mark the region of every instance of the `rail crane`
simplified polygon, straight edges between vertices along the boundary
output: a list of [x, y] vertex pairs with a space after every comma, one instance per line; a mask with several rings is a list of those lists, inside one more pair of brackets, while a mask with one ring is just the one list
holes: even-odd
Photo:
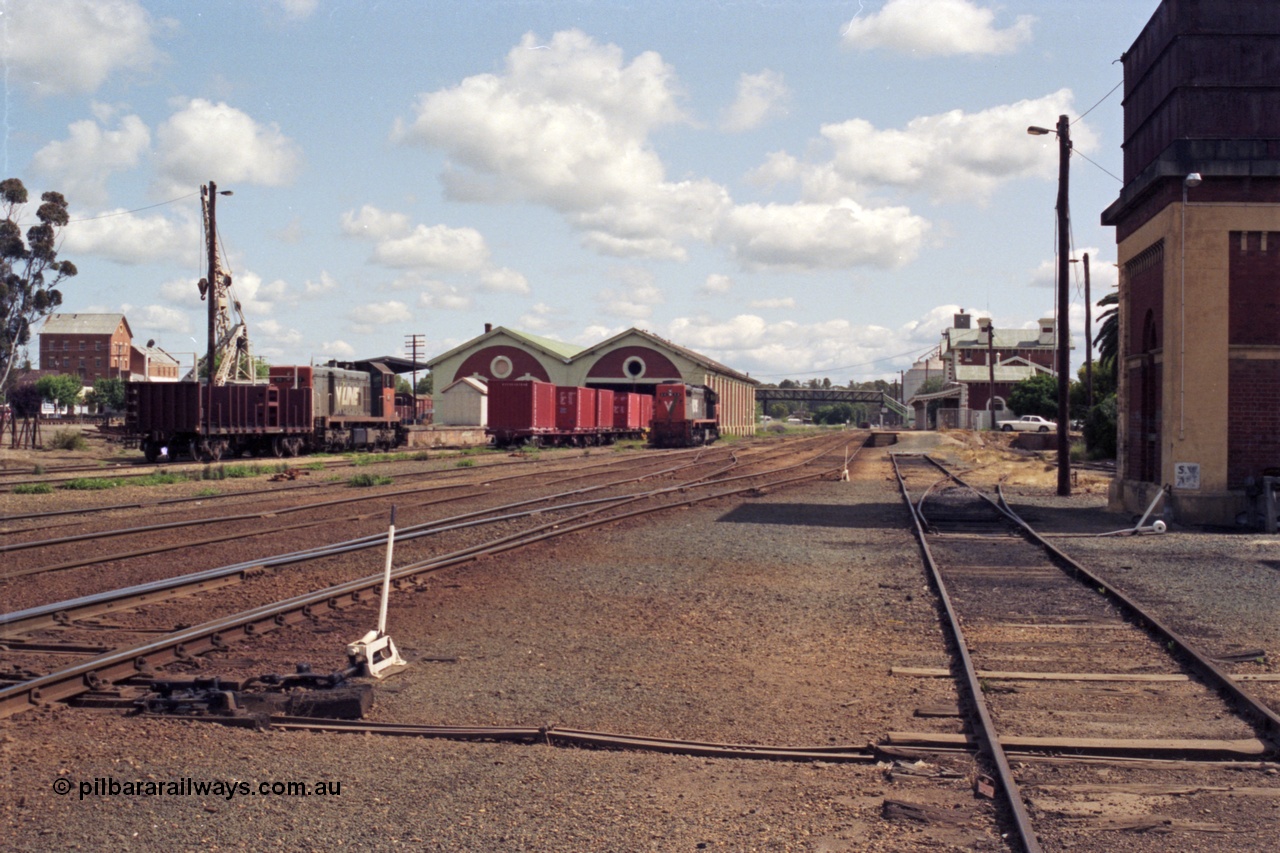
[[[222, 385], [236, 381], [254, 381], [256, 377], [252, 360], [246, 321], [239, 302], [231, 297], [232, 276], [221, 267], [218, 246], [215, 211], [217, 195], [232, 195], [231, 191], [217, 192], [216, 184], [212, 182], [201, 187], [202, 209], [207, 246], [208, 274], [197, 283], [202, 300], [210, 300], [208, 315], [208, 349], [205, 360], [210, 385]], [[198, 380], [198, 363], [187, 379]], [[238, 320], [233, 323], [232, 308]]]

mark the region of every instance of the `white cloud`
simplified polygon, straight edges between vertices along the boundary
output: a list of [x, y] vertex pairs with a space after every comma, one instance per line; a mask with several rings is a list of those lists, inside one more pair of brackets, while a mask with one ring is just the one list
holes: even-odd
[[320, 350], [324, 357], [337, 358], [348, 358], [355, 355], [355, 348], [343, 340], [339, 339], [334, 341], [328, 341], [321, 343]]
[[92, 92], [102, 85], [111, 74], [119, 70], [146, 71], [160, 54], [152, 43], [154, 27], [150, 16], [140, 3], [129, 0], [9, 0], [2, 9], [5, 28], [2, 50], [7, 81], [23, 83], [31, 91], [42, 96]]
[[[529, 34], [508, 55], [503, 73], [471, 76], [453, 87], [419, 95], [410, 118], [396, 121], [392, 140], [440, 149], [450, 158], [441, 178], [450, 198], [487, 203], [526, 201], [547, 205], [580, 231], [583, 246], [614, 257], [686, 261], [690, 240], [725, 247], [749, 268], [827, 269], [868, 264], [893, 267], [915, 256], [928, 223], [901, 207], [872, 208], [870, 201], [851, 192], [830, 192], [797, 205], [735, 205], [726, 187], [704, 177], [670, 181], [649, 136], [664, 125], [687, 120], [679, 107], [680, 91], [673, 71], [656, 53], [643, 53], [627, 64], [619, 47], [599, 44], [577, 30], [559, 32], [545, 45]], [[739, 105], [726, 116], [727, 126], [744, 129], [779, 112], [787, 92], [780, 75], [766, 71], [741, 78]], [[647, 305], [619, 293], [611, 309], [634, 318], [649, 316]], [[792, 160], [781, 178], [801, 180], [821, 168]], [[837, 176], [836, 186], [856, 184], [854, 176]]]
[[301, 166], [301, 152], [297, 144], [283, 134], [276, 124], [262, 125], [240, 110], [221, 102], [216, 104], [200, 97], [184, 102], [181, 108], [156, 130], [156, 153], [159, 171], [170, 184], [161, 190], [166, 193], [197, 187], [214, 174], [226, 190], [238, 183], [280, 187], [291, 182]]
[[945, 56], [965, 54], [1002, 54], [1012, 52], [1031, 39], [1032, 16], [1020, 15], [1012, 25], [1002, 29], [995, 27], [995, 12], [967, 0], [888, 0], [878, 13], [854, 18], [841, 35], [844, 46], [861, 49], [885, 48], [923, 56]]
[[517, 328], [528, 331], [540, 333], [548, 331], [563, 313], [563, 309], [555, 309], [545, 303], [537, 303], [524, 314], [519, 317]]
[[408, 268], [462, 271], [476, 271], [485, 267], [488, 259], [488, 250], [483, 236], [473, 228], [452, 228], [444, 225], [428, 226], [420, 224], [406, 236], [386, 238], [377, 242], [372, 258], [378, 263], [391, 268]]
[[481, 273], [480, 278], [483, 289], [489, 292], [528, 295], [531, 289], [524, 275], [508, 268], [492, 268]]
[[193, 309], [203, 304], [199, 296], [197, 278], [180, 278], [163, 282], [160, 286], [160, 293], [170, 303], [187, 306]]
[[795, 299], [791, 297], [783, 298], [771, 298], [767, 299], [753, 300], [748, 303], [748, 307], [754, 310], [783, 309], [794, 309], [796, 305]]
[[303, 20], [311, 16], [318, 6], [318, 0], [275, 0], [280, 9], [289, 20]]
[[[1056, 173], [1059, 152], [1054, 137], [1027, 137], [1027, 126], [1051, 124], [1058, 115], [1071, 113], [1072, 93], [1065, 88], [1049, 95], [971, 113], [960, 110], [915, 118], [902, 129], [878, 129], [862, 118], [822, 126], [821, 134], [831, 158], [807, 164], [784, 152], [774, 152], [750, 177], [761, 183], [798, 180], [805, 200], [831, 202], [843, 198], [865, 199], [873, 188], [928, 193], [934, 200], [975, 200], [982, 203], [1003, 183], [1029, 176], [1050, 177]], [[1073, 146], [1083, 152], [1095, 149], [1098, 140], [1090, 127], [1082, 122], [1072, 126]]]
[[309, 298], [336, 291], [339, 287], [338, 282], [326, 271], [322, 271], [318, 281], [307, 280], [303, 286], [304, 295]]
[[129, 306], [125, 309], [129, 317], [131, 325], [140, 331], [144, 329], [156, 332], [169, 332], [177, 334], [190, 334], [192, 328], [189, 315], [186, 311], [162, 305], [147, 305], [145, 306]]
[[[1091, 298], [1095, 303], [1118, 285], [1118, 270], [1113, 259], [1109, 259], [1096, 247], [1077, 247], [1074, 252], [1074, 261], [1068, 263], [1068, 277], [1070, 292], [1083, 300], [1084, 288], [1084, 275], [1083, 254], [1089, 254], [1089, 273]], [[1057, 281], [1057, 263], [1055, 259], [1049, 258], [1044, 260], [1030, 273], [1029, 282], [1033, 287], [1044, 288], [1055, 288]], [[1113, 248], [1108, 254], [1114, 254]]]
[[[232, 273], [232, 285], [230, 296], [234, 303], [238, 303], [240, 309], [246, 316], [246, 320], [252, 324], [259, 318], [269, 315], [273, 309], [276, 301], [284, 297], [287, 291], [287, 286], [281, 279], [270, 283], [264, 283], [260, 275], [254, 272], [246, 270]], [[233, 306], [232, 313], [234, 322], [235, 315]]]
[[199, 263], [201, 253], [198, 223], [180, 223], [161, 217], [144, 217], [119, 209], [102, 212], [96, 218], [73, 221], [62, 232], [64, 241], [62, 251], [63, 256], [91, 255], [130, 265], [166, 260], [195, 265]]
[[663, 164], [646, 137], [656, 128], [684, 120], [674, 73], [656, 53], [646, 52], [626, 63], [619, 47], [598, 44], [579, 30], [558, 32], [544, 45], [530, 33], [508, 55], [504, 74], [473, 75], [454, 87], [420, 95], [411, 120], [397, 122], [392, 135], [396, 141], [443, 149], [453, 160], [442, 179], [450, 197], [475, 201], [522, 199], [544, 204], [566, 215], [587, 232], [586, 245], [618, 256], [680, 257], [679, 239], [709, 230], [716, 209], [728, 195], [709, 181], [666, 183]]
[[408, 217], [404, 214], [385, 212], [371, 205], [363, 205], [358, 212], [349, 211], [343, 214], [341, 222], [343, 231], [350, 236], [374, 240], [402, 237], [409, 234], [411, 230]]
[[724, 295], [730, 292], [733, 285], [733, 281], [729, 276], [721, 274], [710, 274], [700, 289], [700, 292], [707, 295]]
[[350, 320], [360, 328], [372, 329], [372, 327], [404, 322], [412, 320], [412, 314], [404, 303], [392, 300], [380, 303], [362, 303], [351, 306], [347, 314]]
[[[471, 274], [477, 278], [481, 289], [487, 292], [526, 295], [532, 291], [524, 274], [510, 268], [494, 266], [490, 261], [488, 246], [483, 235], [473, 228], [454, 228], [443, 224], [430, 226], [420, 224], [411, 228], [408, 216], [384, 211], [366, 204], [358, 212], [349, 211], [342, 216], [342, 229], [346, 234], [375, 243], [371, 258], [376, 263], [388, 268], [408, 271], [395, 283], [397, 288], [416, 288], [424, 285], [423, 279], [415, 273], [446, 272]], [[427, 299], [441, 300], [451, 308], [460, 308], [464, 299], [470, 304], [470, 297], [452, 296], [432, 291]], [[440, 282], [431, 282], [431, 286], [440, 286]]]
[[812, 323], [785, 321], [771, 323], [754, 314], [742, 314], [719, 322], [709, 317], [682, 317], [669, 324], [664, 335], [677, 343], [768, 379], [826, 377], [842, 385], [851, 379], [893, 374], [910, 366], [912, 355], [938, 343], [940, 329], [950, 325], [955, 306], [943, 306], [896, 330], [872, 324], [858, 325], [842, 318]]
[[34, 170], [53, 179], [63, 194], [78, 205], [97, 207], [107, 202], [106, 182], [110, 174], [134, 168], [149, 149], [151, 140], [150, 131], [137, 115], [128, 115], [120, 119], [118, 130], [106, 130], [94, 120], [86, 119], [71, 123], [67, 140], [51, 141], [36, 152], [31, 162]]
[[420, 307], [436, 310], [451, 310], [455, 311], [468, 310], [475, 304], [472, 298], [452, 288], [443, 288], [438, 292], [424, 292], [419, 295], [418, 303]]
[[849, 199], [836, 204], [740, 205], [726, 218], [719, 237], [746, 267], [788, 270], [837, 269], [867, 265], [886, 267], [901, 266], [914, 258], [929, 227], [928, 222], [903, 207], [866, 208]]
[[608, 315], [633, 320], [643, 320], [651, 316], [655, 307], [664, 303], [665, 295], [662, 290], [653, 283], [652, 274], [646, 270], [635, 268], [628, 268], [617, 272], [616, 276], [622, 284], [621, 288], [606, 288], [599, 292], [598, 299], [604, 312]]
[[255, 321], [250, 330], [252, 343], [255, 349], [262, 353], [265, 344], [274, 344], [277, 350], [284, 347], [295, 348], [301, 346], [304, 342], [302, 333], [297, 329], [285, 326], [274, 319], [268, 318]]
[[781, 74], [768, 70], [756, 74], [741, 74], [738, 83], [736, 101], [723, 112], [720, 124], [722, 129], [731, 132], [739, 132], [755, 128], [770, 119], [787, 115], [786, 105], [790, 92]]

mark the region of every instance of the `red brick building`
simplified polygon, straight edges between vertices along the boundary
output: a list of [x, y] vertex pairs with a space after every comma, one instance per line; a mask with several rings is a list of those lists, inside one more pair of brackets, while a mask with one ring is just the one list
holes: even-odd
[[91, 314], [57, 313], [48, 315], [39, 334], [39, 354], [38, 367], [42, 372], [78, 375], [87, 387], [100, 378], [129, 378], [132, 344], [132, 332], [123, 314]]
[[1280, 5], [1270, 0], [1164, 0], [1123, 59], [1125, 72], [1124, 187], [1101, 221], [1116, 228], [1120, 271], [1120, 334], [1118, 474], [1112, 488], [1112, 506], [1139, 512], [1163, 486], [1171, 487], [1169, 504], [1178, 520], [1232, 525], [1248, 508], [1253, 483], [1280, 466], [1280, 187]]
[[79, 376], [86, 387], [92, 386], [95, 380], [102, 378], [118, 378], [128, 381], [179, 381], [179, 362], [168, 353], [149, 342], [145, 345], [134, 344], [127, 318], [120, 314], [57, 313], [48, 315], [39, 333], [39, 358], [36, 364], [41, 374], [66, 374]]
[[[914, 408], [916, 429], [939, 427], [973, 429], [991, 428], [991, 421], [1009, 417], [1006, 403], [1013, 386], [1039, 373], [1056, 375], [1055, 364], [1057, 358], [1056, 325], [1052, 318], [1041, 319], [1036, 329], [999, 329], [992, 326], [989, 318], [979, 318], [975, 329], [971, 316], [963, 311], [954, 316], [953, 327], [942, 331], [942, 343], [921, 362], [931, 366], [926, 369], [913, 368], [906, 384], [911, 390], [906, 403]], [[945, 382], [942, 389], [929, 393], [918, 393], [928, 369]], [[928, 404], [939, 402], [935, 423], [930, 423], [926, 415]]]

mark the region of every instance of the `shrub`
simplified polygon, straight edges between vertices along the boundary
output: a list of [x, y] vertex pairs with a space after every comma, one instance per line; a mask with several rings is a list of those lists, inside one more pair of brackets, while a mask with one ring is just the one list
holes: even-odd
[[1084, 424], [1083, 434], [1089, 454], [1093, 459], [1115, 458], [1117, 449], [1116, 402], [1116, 395], [1109, 395], [1090, 410]]
[[348, 480], [348, 484], [353, 487], [368, 487], [388, 485], [393, 482], [392, 478], [384, 476], [363, 473], [353, 476]]
[[88, 442], [78, 430], [62, 429], [55, 431], [49, 443], [53, 449], [72, 451], [84, 451], [88, 446]]
[[47, 483], [34, 483], [32, 484], [18, 484], [13, 489], [14, 494], [28, 495], [31, 494], [46, 494], [50, 493], [54, 490], [51, 485]]
[[475, 460], [468, 458], [458, 460], [455, 464], [455, 467], [462, 468], [467, 468], [475, 466]]
[[75, 478], [64, 483], [61, 487], [66, 490], [82, 490], [86, 491], [99, 490], [106, 490], [118, 487], [122, 482], [106, 478]]

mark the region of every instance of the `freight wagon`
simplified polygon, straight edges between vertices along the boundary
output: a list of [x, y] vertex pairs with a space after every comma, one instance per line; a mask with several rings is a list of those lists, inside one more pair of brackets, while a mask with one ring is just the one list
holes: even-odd
[[536, 380], [494, 380], [489, 383], [487, 432], [499, 448], [520, 445], [539, 446], [592, 446], [612, 443], [621, 439], [643, 439], [648, 421], [643, 419], [646, 398], [639, 394], [571, 386], [558, 386]]
[[219, 461], [223, 456], [249, 455], [295, 456], [303, 452], [389, 449], [403, 443], [405, 435], [394, 406], [395, 375], [379, 362], [359, 362], [346, 369], [335, 365], [272, 367], [266, 382], [210, 385], [193, 382], [163, 383], [128, 383], [125, 433], [137, 442], [148, 461], [185, 456]]

